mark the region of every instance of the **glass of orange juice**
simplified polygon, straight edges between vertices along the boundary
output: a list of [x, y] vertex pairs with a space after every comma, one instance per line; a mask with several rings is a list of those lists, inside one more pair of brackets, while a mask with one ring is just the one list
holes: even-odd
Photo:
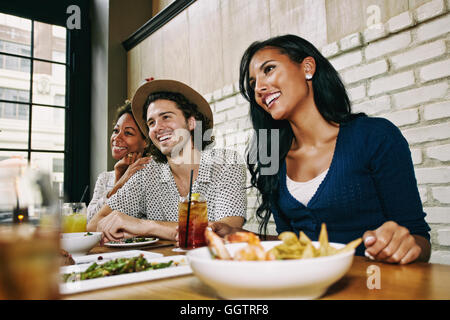
[[65, 233], [82, 232], [86, 232], [87, 218], [87, 213], [86, 204], [82, 202], [77, 202], [75, 203], [64, 203], [62, 209], [62, 232]]

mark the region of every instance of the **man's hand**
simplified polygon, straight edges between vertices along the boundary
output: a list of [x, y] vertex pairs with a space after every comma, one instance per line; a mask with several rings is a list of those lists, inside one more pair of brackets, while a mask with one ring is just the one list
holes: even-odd
[[103, 236], [109, 241], [117, 241], [124, 238], [129, 238], [139, 236], [147, 236], [146, 229], [147, 231], [146, 224], [149, 220], [144, 220], [132, 217], [118, 211], [113, 211], [108, 215], [99, 221], [97, 225], [97, 232], [103, 232]]

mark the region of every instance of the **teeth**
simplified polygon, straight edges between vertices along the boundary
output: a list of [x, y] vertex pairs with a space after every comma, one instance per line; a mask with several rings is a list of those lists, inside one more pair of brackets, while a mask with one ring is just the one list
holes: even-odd
[[114, 146], [115, 149], [124, 150], [126, 149], [126, 147], [122, 147]]
[[271, 102], [277, 98], [282, 94], [278, 92], [278, 93], [273, 94], [266, 98], [266, 102], [265, 100], [267, 106], [269, 106]]
[[159, 140], [161, 142], [165, 141], [166, 140], [170, 139], [171, 136], [169, 135], [165, 135], [167, 136], [160, 137]]

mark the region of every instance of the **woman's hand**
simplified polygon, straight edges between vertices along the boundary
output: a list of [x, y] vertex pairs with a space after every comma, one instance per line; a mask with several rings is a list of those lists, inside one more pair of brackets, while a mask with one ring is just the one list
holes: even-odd
[[[130, 159], [135, 159], [134, 162], [129, 165], [126, 170], [116, 182], [116, 184], [118, 184], [122, 187], [134, 173], [139, 170], [144, 168], [146, 164], [150, 163], [151, 157], [135, 158], [135, 156], [132, 156], [134, 157]], [[116, 174], [116, 178], [117, 180], [117, 176]]]
[[[129, 153], [115, 164], [114, 169], [115, 173], [116, 183], [125, 175], [127, 175], [125, 182], [138, 170], [144, 167], [144, 164], [148, 163], [151, 159], [151, 157], [142, 157], [142, 152], [133, 152]], [[130, 172], [130, 169], [132, 169], [132, 174], [126, 172]]]
[[142, 153], [130, 153], [118, 161], [114, 167], [116, 181], [113, 189], [108, 193], [107, 197], [109, 198], [121, 188], [135, 172], [145, 167], [145, 165], [149, 163], [152, 157], [142, 157]]
[[410, 263], [418, 259], [422, 252], [422, 248], [417, 244], [416, 239], [413, 235], [411, 235], [408, 229], [399, 225], [393, 221], [388, 221], [377, 229], [372, 231], [366, 231], [363, 236], [364, 243], [366, 247], [366, 254], [369, 258], [390, 263], [394, 263], [405, 264]]
[[115, 181], [117, 182], [122, 176], [128, 168], [130, 164], [134, 163], [134, 162], [139, 155], [139, 153], [127, 153], [123, 158], [116, 162], [115, 167], [114, 165], [115, 177]]

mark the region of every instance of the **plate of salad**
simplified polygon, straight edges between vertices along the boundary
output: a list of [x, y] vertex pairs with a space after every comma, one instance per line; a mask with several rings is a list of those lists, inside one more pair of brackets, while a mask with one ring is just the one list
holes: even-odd
[[151, 238], [145, 237], [132, 237], [134, 238], [122, 239], [119, 241], [111, 241], [104, 243], [105, 246], [112, 247], [138, 247], [143, 246], [157, 242], [159, 240], [158, 238], [150, 237]]
[[143, 252], [134, 256], [127, 254], [105, 262], [98, 261], [90, 264], [82, 264], [66, 266], [60, 268], [60, 281], [59, 288], [61, 294], [70, 294], [122, 285], [127, 284], [191, 274], [192, 270], [185, 256], [179, 255], [155, 258], [151, 253], [147, 252]]

